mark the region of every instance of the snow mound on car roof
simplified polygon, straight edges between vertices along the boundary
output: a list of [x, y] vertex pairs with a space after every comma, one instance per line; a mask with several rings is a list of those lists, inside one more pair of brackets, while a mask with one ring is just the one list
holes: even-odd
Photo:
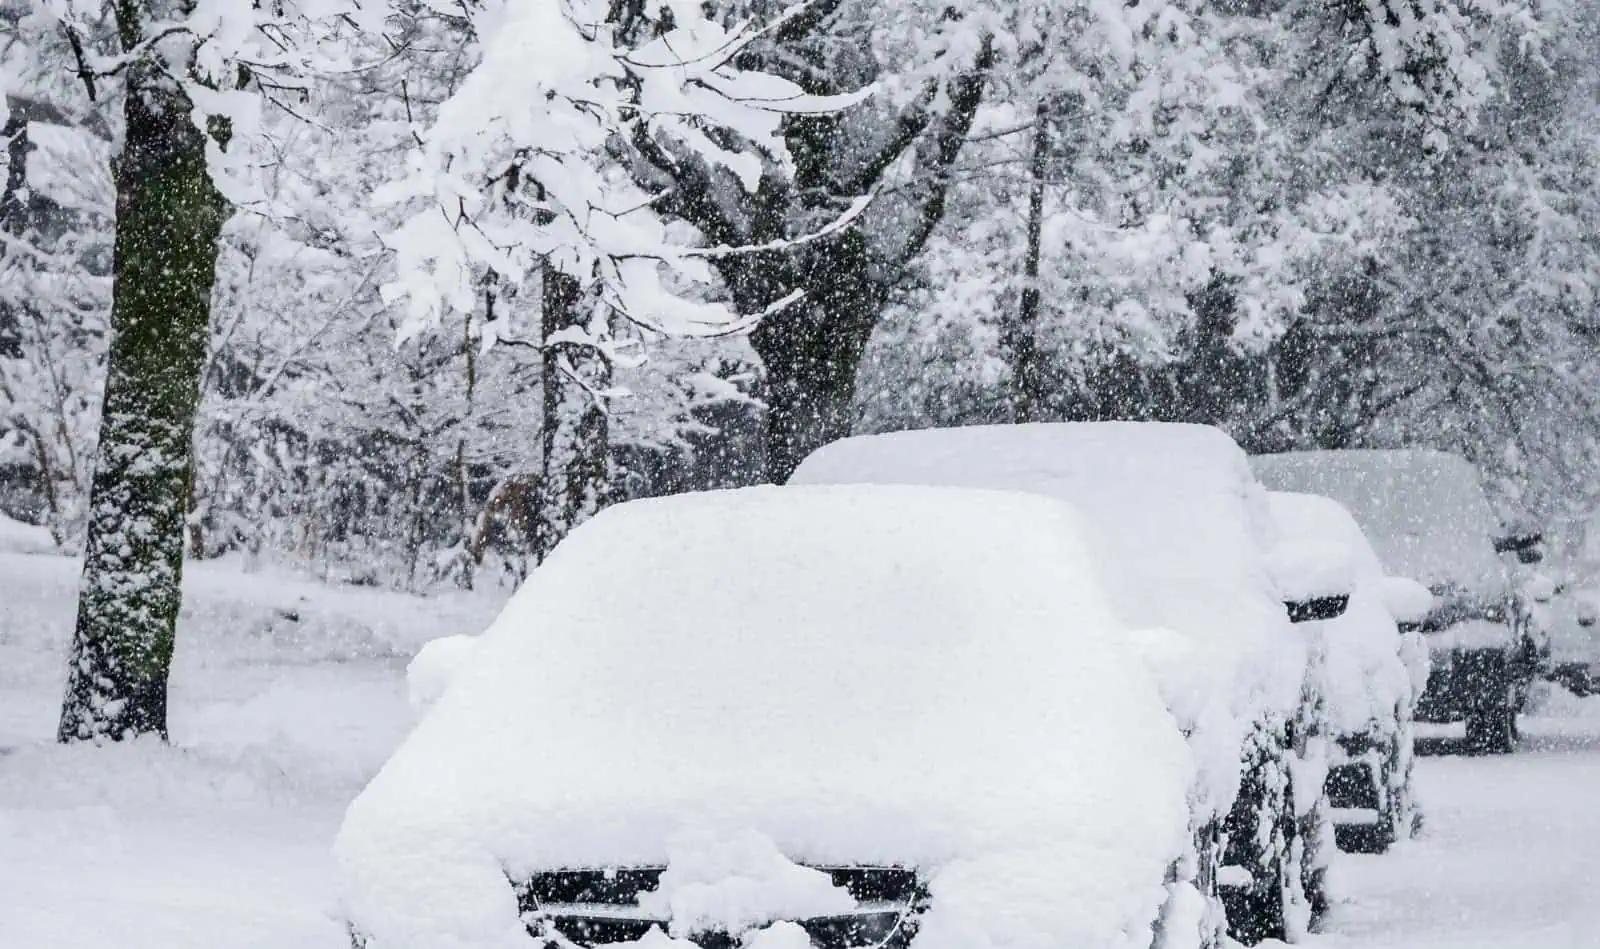
[[1392, 727], [1399, 707], [1409, 708], [1413, 700], [1413, 679], [1402, 650], [1426, 662], [1426, 650], [1418, 633], [1400, 634], [1384, 603], [1382, 586], [1386, 575], [1376, 555], [1349, 511], [1333, 499], [1301, 493], [1269, 492], [1270, 509], [1283, 537], [1317, 542], [1345, 551], [1354, 574], [1348, 606], [1341, 616], [1313, 624], [1320, 637], [1325, 661], [1320, 664], [1321, 687], [1333, 729], [1338, 733], [1357, 734], [1376, 726]]
[[475, 649], [458, 653], [428, 714], [349, 810], [338, 844], [352, 922], [378, 947], [527, 946], [509, 881], [546, 868], [664, 865], [684, 832], [715, 838], [757, 833], [800, 864], [913, 864], [928, 874], [934, 902], [917, 949], [1148, 945], [1168, 863], [1188, 850], [1184, 790], [1190, 778], [1188, 751], [1103, 597], [1079, 521], [1065, 505], [1024, 495], [922, 488], [755, 488], [630, 503], [607, 510], [573, 533], [515, 596]]
[[1134, 628], [1163, 627], [1182, 633], [1191, 646], [1178, 661], [1158, 663], [1168, 675], [1166, 694], [1176, 713], [1190, 727], [1214, 710], [1213, 703], [1222, 696], [1236, 722], [1249, 722], [1267, 710], [1288, 711], [1299, 699], [1306, 656], [1289, 632], [1285, 610], [1267, 570], [1264, 552], [1276, 544], [1263, 490], [1254, 481], [1244, 454], [1224, 432], [1208, 426], [1153, 423], [1073, 423], [987, 426], [901, 432], [849, 438], [823, 447], [803, 461], [790, 483], [913, 483], [1025, 491], [1068, 501], [1086, 518], [1116, 611]]
[[1505, 568], [1493, 551], [1493, 535], [1499, 524], [1483, 493], [1474, 467], [1461, 457], [1435, 450], [1353, 450], [1292, 452], [1252, 457], [1251, 464], [1260, 480], [1271, 489], [1318, 494], [1337, 500], [1351, 511], [1389, 573], [1412, 578], [1430, 587], [1455, 586], [1479, 597], [1499, 598], [1508, 586]]

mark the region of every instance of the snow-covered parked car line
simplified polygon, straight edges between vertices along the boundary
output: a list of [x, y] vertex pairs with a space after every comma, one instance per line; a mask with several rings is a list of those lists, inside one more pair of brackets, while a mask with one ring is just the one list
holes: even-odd
[[[802, 463], [790, 483], [924, 484], [1022, 491], [1064, 500], [1084, 514], [1115, 610], [1134, 631], [1197, 758], [1193, 829], [1209, 867], [1201, 877], [1219, 889], [1232, 936], [1246, 942], [1305, 933], [1324, 899], [1317, 890], [1331, 843], [1301, 833], [1322, 824], [1324, 755], [1308, 737], [1326, 733], [1305, 637], [1294, 634], [1289, 612], [1308, 619], [1338, 613], [1344, 589], [1312, 589], [1304, 601], [1286, 592], [1273, 568], [1278, 539], [1265, 491], [1254, 479], [1241, 449], [1218, 428], [1143, 422], [982, 426], [853, 437], [825, 446]], [[1316, 578], [1315, 564], [1307, 562], [1290, 579]]]
[[1253, 457], [1252, 464], [1262, 481], [1276, 490], [1307, 492], [1333, 498], [1349, 508], [1389, 572], [1422, 582], [1438, 597], [1420, 626], [1431, 655], [1431, 673], [1416, 708], [1417, 719], [1426, 722], [1465, 722], [1468, 744], [1482, 752], [1511, 752], [1516, 742], [1516, 716], [1525, 704], [1528, 686], [1548, 662], [1549, 643], [1522, 603], [1496, 545], [1497, 522], [1470, 463], [1457, 456], [1430, 450], [1350, 450], [1294, 452]]
[[1432, 607], [1432, 594], [1415, 581], [1386, 575], [1376, 555], [1349, 512], [1335, 500], [1313, 495], [1271, 492], [1268, 501], [1282, 536], [1333, 547], [1347, 564], [1349, 597], [1346, 609], [1339, 616], [1308, 622], [1300, 627], [1315, 637], [1311, 646], [1319, 658], [1312, 666], [1332, 734], [1326, 788], [1335, 837], [1341, 850], [1377, 852], [1412, 834], [1418, 817], [1411, 781], [1414, 736], [1412, 725], [1415, 701], [1425, 685], [1429, 667], [1426, 645], [1416, 631], [1400, 631], [1398, 623], [1419, 624]]
[[357, 945], [380, 949], [632, 946], [659, 949], [865, 949], [1059, 949], [1064, 946], [1182, 949], [1215, 945], [1221, 933], [1204, 890], [1187, 792], [1195, 783], [1192, 754], [1099, 577], [1089, 529], [1066, 504], [1022, 494], [915, 487], [751, 488], [616, 505], [573, 532], [533, 575], [482, 637], [433, 643], [415, 660], [414, 700], [426, 710], [418, 726], [349, 809], [336, 846], [346, 882], [344, 905]]

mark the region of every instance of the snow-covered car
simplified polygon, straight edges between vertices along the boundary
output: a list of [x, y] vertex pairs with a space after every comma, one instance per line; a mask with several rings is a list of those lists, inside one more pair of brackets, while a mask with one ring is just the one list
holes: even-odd
[[1252, 462], [1258, 477], [1272, 489], [1319, 494], [1339, 501], [1352, 512], [1388, 572], [1424, 583], [1438, 599], [1420, 627], [1430, 651], [1431, 673], [1415, 710], [1419, 722], [1465, 722], [1467, 745], [1480, 752], [1510, 752], [1516, 743], [1516, 716], [1525, 704], [1529, 685], [1546, 663], [1549, 646], [1521, 603], [1505, 563], [1497, 553], [1498, 522], [1480, 486], [1475, 468], [1459, 456], [1431, 450], [1345, 450], [1293, 452], [1253, 457]]
[[1325, 785], [1335, 837], [1341, 850], [1378, 853], [1414, 832], [1417, 813], [1411, 778], [1414, 738], [1414, 702], [1425, 686], [1429, 669], [1428, 649], [1420, 633], [1399, 626], [1420, 623], [1432, 609], [1432, 594], [1414, 580], [1389, 576], [1349, 511], [1336, 501], [1315, 495], [1271, 491], [1268, 500], [1282, 539], [1332, 548], [1322, 561], [1345, 562], [1349, 597], [1345, 611], [1337, 617], [1307, 622], [1300, 627], [1313, 636], [1313, 671], [1324, 700], [1332, 745]]
[[1185, 949], [1219, 942], [1218, 913], [1204, 895], [1186, 795], [1193, 759], [1147, 665], [1103, 592], [1081, 520], [1066, 505], [1029, 495], [914, 487], [764, 487], [634, 502], [612, 507], [572, 533], [532, 575], [485, 634], [431, 643], [413, 662], [411, 687], [424, 717], [348, 811], [336, 845], [354, 943], [368, 949], [570, 949], [574, 946], [729, 949], [1058, 949], [1065, 946]]
[[1243, 451], [1223, 431], [1205, 426], [1149, 423], [1071, 423], [965, 427], [851, 437], [823, 447], [800, 464], [790, 483], [922, 484], [1022, 491], [1065, 500], [1085, 516], [1114, 607], [1152, 656], [1167, 701], [1197, 755], [1196, 830], [1203, 852], [1221, 862], [1216, 876], [1232, 936], [1244, 942], [1299, 936], [1322, 904], [1320, 869], [1333, 843], [1304, 838], [1301, 828], [1319, 825], [1324, 762], [1304, 736], [1319, 733], [1320, 697], [1310, 690], [1306, 636], [1294, 635], [1289, 612], [1307, 618], [1334, 614], [1343, 606], [1337, 591], [1313, 591], [1309, 599], [1287, 594], [1272, 570], [1276, 531], [1264, 491], [1253, 478]]
[[1550, 677], [1577, 696], [1585, 696], [1600, 690], [1600, 591], [1584, 588], [1559, 587], [1547, 581], [1548, 589], [1540, 590], [1537, 584], [1525, 585], [1523, 592], [1528, 599], [1530, 612], [1550, 639]]

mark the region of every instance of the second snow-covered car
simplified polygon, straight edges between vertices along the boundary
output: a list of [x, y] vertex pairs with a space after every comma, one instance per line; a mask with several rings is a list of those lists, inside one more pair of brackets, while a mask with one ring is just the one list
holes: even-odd
[[1308, 492], [1333, 498], [1349, 509], [1376, 550], [1386, 571], [1424, 583], [1437, 597], [1433, 610], [1419, 626], [1430, 648], [1431, 668], [1428, 684], [1417, 705], [1417, 720], [1436, 723], [1464, 722], [1467, 745], [1475, 751], [1505, 753], [1515, 748], [1517, 714], [1523, 709], [1529, 685], [1547, 663], [1548, 643], [1530, 619], [1497, 549], [1519, 547], [1514, 543], [1497, 544], [1498, 524], [1471, 464], [1459, 456], [1431, 450], [1345, 450], [1293, 452], [1252, 457], [1252, 464], [1262, 481], [1275, 490]]
[[1336, 840], [1341, 850], [1379, 853], [1397, 840], [1410, 837], [1418, 815], [1411, 783], [1414, 703], [1425, 685], [1429, 669], [1427, 648], [1417, 631], [1402, 631], [1399, 625], [1420, 623], [1432, 609], [1432, 594], [1415, 581], [1386, 575], [1377, 557], [1350, 513], [1336, 501], [1316, 495], [1270, 492], [1269, 503], [1282, 537], [1331, 548], [1346, 567], [1337, 582], [1350, 590], [1347, 608], [1338, 617], [1308, 622], [1302, 628], [1314, 635], [1316, 690], [1323, 698], [1332, 744], [1325, 786]]
[[1592, 589], [1574, 589], [1545, 580], [1524, 584], [1523, 593], [1529, 600], [1529, 613], [1547, 634], [1550, 645], [1550, 678], [1579, 697], [1586, 696], [1600, 689], [1600, 593]]
[[[799, 466], [790, 483], [920, 484], [1025, 491], [1066, 501], [1085, 516], [1113, 605], [1134, 630], [1161, 676], [1164, 694], [1197, 756], [1196, 812], [1202, 853], [1219, 855], [1216, 875], [1233, 937], [1247, 942], [1299, 936], [1321, 904], [1318, 870], [1333, 842], [1306, 838], [1301, 828], [1320, 825], [1323, 757], [1306, 736], [1326, 731], [1316, 723], [1323, 703], [1311, 688], [1306, 637], [1294, 634], [1290, 614], [1306, 619], [1334, 614], [1344, 606], [1338, 590], [1309, 590], [1305, 599], [1290, 589], [1299, 579], [1274, 576], [1276, 530], [1264, 490], [1254, 479], [1243, 451], [1222, 431], [1206, 426], [1150, 423], [1074, 423], [964, 427], [853, 437], [822, 447]], [[1295, 785], [1296, 771], [1316, 778]]]
[[574, 531], [535, 572], [484, 635], [432, 643], [412, 664], [413, 700], [428, 707], [417, 727], [348, 810], [337, 844], [352, 935], [366, 949], [557, 949], [610, 946], [662, 949], [1151, 949], [1193, 949], [1219, 942], [1216, 913], [1196, 877], [1200, 862], [1189, 826], [1190, 750], [1101, 588], [1084, 526], [1066, 505], [1027, 495], [912, 487], [767, 488], [629, 502], [609, 509]]

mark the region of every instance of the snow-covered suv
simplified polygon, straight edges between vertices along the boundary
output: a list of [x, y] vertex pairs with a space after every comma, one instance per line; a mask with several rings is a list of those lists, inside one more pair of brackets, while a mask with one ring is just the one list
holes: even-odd
[[1333, 741], [1325, 786], [1338, 847], [1345, 851], [1380, 852], [1397, 840], [1409, 837], [1416, 826], [1417, 811], [1411, 783], [1414, 704], [1425, 685], [1429, 669], [1428, 649], [1419, 632], [1399, 630], [1399, 624], [1419, 624], [1431, 610], [1432, 594], [1413, 579], [1387, 576], [1375, 552], [1348, 510], [1328, 497], [1271, 491], [1268, 501], [1282, 537], [1334, 549], [1338, 553], [1323, 560], [1343, 560], [1345, 574], [1338, 582], [1351, 590], [1346, 610], [1338, 617], [1308, 622], [1301, 627], [1313, 636], [1314, 674], [1320, 678], [1316, 691], [1323, 696]]
[[1516, 545], [1497, 544], [1498, 523], [1480, 486], [1475, 468], [1459, 456], [1431, 450], [1347, 450], [1294, 452], [1253, 457], [1256, 476], [1273, 489], [1330, 496], [1348, 507], [1373, 545], [1387, 571], [1425, 583], [1438, 599], [1419, 627], [1431, 651], [1431, 673], [1416, 710], [1418, 720], [1435, 723], [1465, 721], [1468, 746], [1482, 752], [1510, 752], [1515, 746], [1516, 716], [1525, 703], [1529, 684], [1548, 662], [1548, 643], [1529, 618], [1497, 549]]
[[662, 949], [1058, 949], [1065, 946], [1184, 949], [1218, 942], [1217, 913], [1203, 895], [1185, 790], [1193, 783], [1191, 755], [1145, 663], [1103, 593], [1080, 519], [1064, 504], [1020, 494], [913, 487], [766, 488], [634, 502], [612, 507], [572, 533], [534, 573], [483, 636], [440, 639], [414, 659], [410, 684], [425, 717], [349, 809], [337, 843], [354, 942], [369, 949], [567, 949], [610, 945]]
[[1307, 736], [1326, 733], [1308, 664], [1308, 640], [1294, 633], [1289, 613], [1307, 619], [1336, 614], [1344, 605], [1339, 590], [1313, 590], [1307, 600], [1287, 590], [1274, 573], [1275, 527], [1264, 490], [1253, 478], [1243, 451], [1223, 431], [1205, 426], [1149, 423], [1075, 423], [965, 427], [848, 438], [820, 448], [799, 466], [790, 483], [923, 484], [1024, 491], [1067, 501], [1086, 517], [1114, 608], [1139, 635], [1160, 674], [1164, 695], [1198, 757], [1196, 827], [1202, 852], [1221, 861], [1216, 876], [1233, 937], [1249, 942], [1304, 933], [1321, 901], [1318, 870], [1333, 843], [1306, 838], [1301, 829], [1321, 824], [1323, 758]]

